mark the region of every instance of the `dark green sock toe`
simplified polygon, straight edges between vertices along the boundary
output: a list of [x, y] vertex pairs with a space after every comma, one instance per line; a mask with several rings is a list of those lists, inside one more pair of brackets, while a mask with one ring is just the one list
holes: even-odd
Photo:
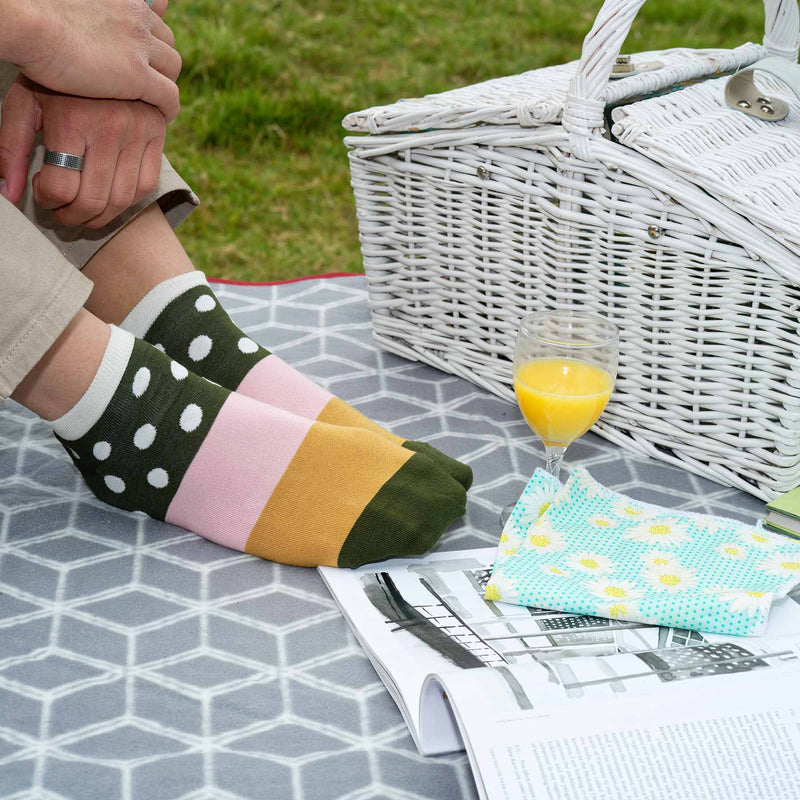
[[461, 484], [424, 455], [417, 453], [409, 459], [381, 488], [359, 517], [342, 546], [337, 566], [353, 568], [368, 563], [394, 557], [421, 555], [433, 546], [452, 522], [466, 512], [466, 491]]
[[450, 475], [467, 490], [471, 487], [473, 480], [473, 473], [471, 468], [467, 465], [447, 455], [425, 442], [406, 440], [402, 446], [422, 454], [435, 463], [442, 469]]

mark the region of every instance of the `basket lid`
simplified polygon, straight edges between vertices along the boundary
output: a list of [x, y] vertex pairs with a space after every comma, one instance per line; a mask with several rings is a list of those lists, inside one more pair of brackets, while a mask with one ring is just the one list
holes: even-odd
[[800, 257], [800, 100], [781, 82], [763, 73], [759, 73], [758, 83], [764, 92], [784, 100], [790, 108], [787, 118], [777, 121], [760, 119], [729, 107], [725, 99], [726, 77], [687, 87], [678, 92], [651, 98], [616, 108], [611, 113], [613, 124], [611, 132], [618, 142], [637, 151], [690, 181], [755, 225], [794, 254]]
[[[378, 106], [349, 114], [343, 119], [343, 126], [350, 131], [377, 134], [443, 129], [456, 129], [484, 125], [514, 125], [532, 127], [560, 121], [569, 85], [579, 62], [574, 62], [533, 70], [419, 98], [404, 99], [390, 105]], [[662, 91], [677, 83], [740, 69], [766, 56], [767, 52], [762, 45], [747, 43], [734, 49], [692, 49], [684, 48], [638, 53], [631, 57], [632, 63], [658, 61], [664, 65], [652, 71], [639, 73], [610, 82], [606, 93], [606, 103], [614, 104], [628, 98]]]

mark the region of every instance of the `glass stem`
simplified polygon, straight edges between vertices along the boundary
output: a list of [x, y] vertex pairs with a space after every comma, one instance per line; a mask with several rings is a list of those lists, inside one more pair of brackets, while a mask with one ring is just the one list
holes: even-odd
[[548, 473], [558, 479], [564, 454], [567, 446], [545, 445], [545, 457], [546, 461], [545, 468]]

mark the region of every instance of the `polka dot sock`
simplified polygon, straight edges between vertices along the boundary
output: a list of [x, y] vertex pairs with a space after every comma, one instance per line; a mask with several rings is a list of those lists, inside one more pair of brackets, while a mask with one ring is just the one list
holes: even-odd
[[465, 512], [466, 493], [462, 485], [424, 455], [406, 449], [373, 432], [314, 421], [228, 390], [196, 375], [155, 348], [112, 325], [110, 340], [95, 378], [86, 393], [68, 413], [50, 424], [94, 493], [106, 503], [128, 510], [137, 510], [188, 529], [219, 544], [271, 560], [306, 566], [325, 565], [352, 567], [393, 556], [421, 554], [431, 547], [450, 523]]
[[121, 324], [123, 328], [148, 341], [197, 373], [238, 393], [317, 421], [369, 430], [407, 449], [425, 454], [468, 489], [473, 481], [471, 468], [423, 442], [406, 440], [387, 431], [351, 406], [320, 387], [251, 339], [236, 326], [218, 302], [202, 273], [197, 271], [177, 276], [158, 284], [136, 305]]

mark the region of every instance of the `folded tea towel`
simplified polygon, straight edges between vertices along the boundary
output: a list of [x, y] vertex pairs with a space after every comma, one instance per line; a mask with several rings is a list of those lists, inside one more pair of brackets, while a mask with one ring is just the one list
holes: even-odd
[[636, 501], [613, 492], [598, 484], [584, 468], [577, 468], [564, 486], [542, 470], [537, 470], [522, 495], [503, 531], [486, 595], [486, 600], [732, 635], [759, 635], [764, 632], [772, 602], [800, 582], [800, 542], [735, 520], [676, 511]]

